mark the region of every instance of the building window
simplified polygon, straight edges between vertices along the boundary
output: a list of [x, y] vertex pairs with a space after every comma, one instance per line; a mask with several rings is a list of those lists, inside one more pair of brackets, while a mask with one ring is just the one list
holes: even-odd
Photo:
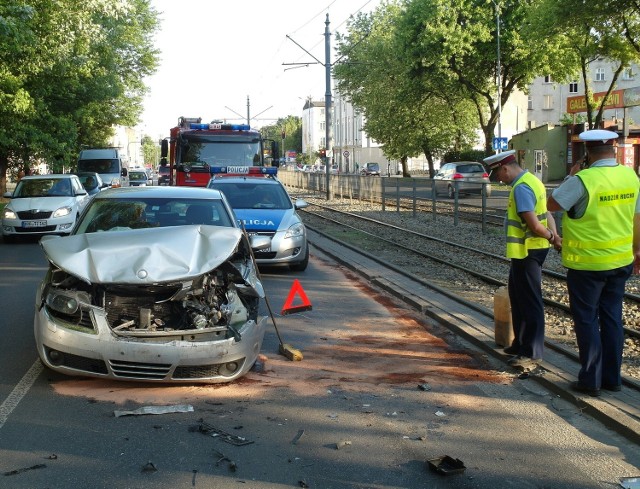
[[577, 81], [573, 81], [569, 83], [569, 93], [578, 93], [578, 83]]
[[605, 68], [597, 68], [595, 72], [595, 81], [605, 81]]
[[320, 130], [325, 130], [326, 125], [325, 121], [321, 121], [320, 124]]
[[528, 99], [528, 110], [533, 110], [533, 101], [531, 96], [529, 96]]
[[326, 148], [326, 143], [325, 145], [326, 139], [325, 137], [321, 137], [320, 140], [320, 147], [322, 148]]
[[323, 115], [325, 114], [325, 108], [321, 108], [320, 110], [320, 114]]
[[551, 75], [545, 75], [544, 79], [544, 83], [548, 84], [552, 83], [552, 80]]
[[544, 95], [543, 102], [543, 109], [547, 110], [552, 109], [553, 109], [553, 99], [552, 95]]
[[622, 78], [624, 80], [633, 80], [635, 77], [635, 75], [633, 70], [630, 66], [623, 71]]

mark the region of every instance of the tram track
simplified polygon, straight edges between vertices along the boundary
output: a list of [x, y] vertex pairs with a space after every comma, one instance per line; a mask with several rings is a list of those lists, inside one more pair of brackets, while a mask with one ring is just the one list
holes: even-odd
[[[303, 218], [308, 227], [338, 238], [367, 253], [380, 256], [382, 262], [398, 267], [434, 286], [450, 290], [453, 295], [477, 304], [492, 317], [492, 301], [497, 287], [506, 285], [510, 261], [503, 256], [483, 249], [480, 242], [482, 234], [476, 230], [476, 241], [465, 243], [454, 242], [441, 232], [439, 236], [434, 231], [428, 234], [415, 229], [425, 227], [442, 229], [442, 225], [434, 226], [426, 215], [422, 221], [407, 217], [410, 213], [370, 210], [353, 212], [346, 210], [344, 204], [329, 205], [324, 201], [308, 198], [312, 206], [303, 213]], [[545, 291], [545, 310], [547, 326], [547, 346], [569, 356], [577, 363], [577, 355], [566, 291], [566, 275], [555, 269], [545, 269], [543, 282]], [[625, 327], [626, 335], [623, 371], [631, 386], [640, 379], [640, 334], [637, 327], [639, 312], [638, 297], [634, 290], [627, 293], [625, 300], [625, 320], [636, 327]], [[490, 242], [499, 242], [503, 238], [501, 229], [488, 236]], [[555, 267], [561, 268], [558, 257], [554, 257]], [[503, 240], [495, 249], [504, 250]], [[448, 234], [459, 234], [452, 226]], [[448, 218], [438, 215], [440, 221]]]

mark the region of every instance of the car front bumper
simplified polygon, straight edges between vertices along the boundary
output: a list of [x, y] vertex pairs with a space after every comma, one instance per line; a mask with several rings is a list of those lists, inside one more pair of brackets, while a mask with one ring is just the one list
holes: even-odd
[[119, 337], [109, 327], [104, 309], [93, 307], [90, 314], [94, 332], [83, 331], [49, 314], [46, 307], [42, 307], [35, 313], [34, 330], [38, 353], [42, 361], [48, 368], [65, 374], [122, 380], [175, 383], [217, 383], [230, 382], [247, 373], [255, 362], [261, 347], [267, 322], [267, 316], [259, 316], [257, 322], [248, 319], [238, 330], [240, 342], [233, 338], [194, 341], [194, 336], [185, 332], [180, 340], [173, 337], [164, 340], [156, 338], [152, 340], [140, 338]]

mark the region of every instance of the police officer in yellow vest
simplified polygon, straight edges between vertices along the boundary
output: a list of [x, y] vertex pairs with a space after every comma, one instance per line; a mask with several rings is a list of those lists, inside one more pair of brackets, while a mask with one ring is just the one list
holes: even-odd
[[578, 136], [585, 142], [588, 168], [580, 170], [579, 163], [573, 166], [569, 178], [553, 192], [548, 203], [550, 211], [563, 210], [562, 227], [563, 236], [561, 240], [563, 265], [568, 268], [567, 283], [581, 365], [577, 382], [573, 384], [573, 390], [593, 396], [600, 396], [600, 389], [619, 392], [622, 383], [621, 366], [624, 337], [622, 321], [622, 304], [626, 281], [632, 272], [638, 273], [640, 261], [640, 202], [638, 198], [640, 185], [634, 169], [617, 163], [614, 144], [619, 134], [606, 130], [588, 130]]
[[506, 221], [506, 256], [511, 259], [508, 287], [515, 341], [503, 351], [515, 355], [507, 362], [512, 366], [527, 370], [535, 368], [543, 356], [544, 344], [545, 315], [541, 289], [542, 273], [542, 266], [550, 248], [557, 238], [555, 223], [552, 215], [547, 212], [546, 190], [543, 184], [536, 176], [520, 167], [515, 158], [515, 151], [507, 151], [488, 157], [483, 160], [489, 170], [491, 181], [501, 181], [512, 186], [509, 196]]

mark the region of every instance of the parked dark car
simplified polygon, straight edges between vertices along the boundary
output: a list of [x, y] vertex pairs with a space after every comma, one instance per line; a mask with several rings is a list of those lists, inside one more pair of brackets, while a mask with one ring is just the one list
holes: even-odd
[[169, 185], [170, 183], [170, 170], [169, 166], [159, 166], [158, 171], [158, 185]]

